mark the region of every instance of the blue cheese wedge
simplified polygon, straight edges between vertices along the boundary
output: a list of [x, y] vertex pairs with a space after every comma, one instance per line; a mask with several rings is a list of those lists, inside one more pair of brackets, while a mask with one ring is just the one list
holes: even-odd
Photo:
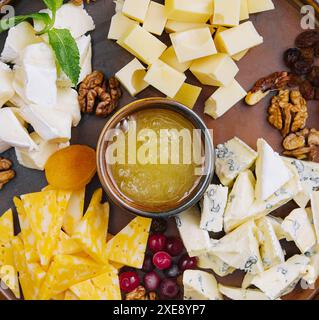
[[301, 252], [304, 253], [310, 250], [316, 243], [316, 237], [313, 226], [311, 222], [312, 217], [311, 216], [311, 211], [310, 213], [305, 209], [298, 208], [292, 211], [284, 220], [282, 224], [282, 228], [286, 235], [287, 241], [294, 241]]
[[253, 203], [255, 198], [255, 178], [253, 174], [250, 170], [245, 170], [239, 174], [234, 184], [229, 196], [225, 212], [224, 219], [224, 228], [226, 233], [228, 233], [246, 221], [247, 221], [247, 214], [249, 211], [249, 209]]
[[264, 139], [258, 139], [257, 143], [257, 147], [258, 157], [256, 161], [256, 183], [255, 196], [257, 200], [261, 200], [265, 201], [289, 181], [291, 177], [291, 173], [281, 158], [270, 146]]
[[319, 276], [319, 246], [317, 245], [308, 252], [305, 255], [309, 257], [310, 259], [310, 261], [307, 267], [307, 273], [304, 275], [303, 280], [307, 282], [308, 285], [314, 285]]
[[282, 218], [273, 216], [271, 215], [269, 215], [265, 218], [271, 223], [276, 235], [276, 236], [278, 239], [279, 240], [285, 239], [285, 234], [281, 227], [283, 220]]
[[249, 221], [236, 229], [230, 233], [226, 235], [213, 245], [209, 252], [215, 255], [230, 266], [234, 268], [238, 269], [254, 274], [260, 273], [264, 270], [262, 260], [260, 256], [258, 239], [256, 237], [257, 229], [256, 225], [253, 221]]
[[300, 208], [305, 208], [310, 200], [311, 193], [319, 188], [319, 164], [314, 162], [305, 161], [289, 158], [284, 157], [283, 159], [288, 163], [289, 163], [295, 167], [297, 171], [299, 176], [302, 189], [294, 198], [294, 200]]
[[223, 185], [227, 186], [231, 185], [240, 172], [250, 168], [254, 163], [257, 157], [257, 153], [251, 148], [237, 137], [235, 137], [223, 144], [218, 145], [216, 149], [216, 160], [215, 164], [216, 168], [215, 170], [218, 177]]
[[269, 300], [269, 298], [261, 291], [257, 289], [246, 289], [233, 287], [225, 286], [219, 283], [218, 287], [220, 292], [225, 296], [233, 300]]
[[216, 232], [221, 232], [223, 229], [223, 218], [228, 196], [228, 188], [220, 185], [210, 185], [206, 191], [204, 196], [201, 219], [200, 224], [200, 228], [204, 230]]
[[198, 256], [207, 252], [211, 245], [210, 239], [208, 231], [200, 229], [200, 213], [198, 207], [193, 207], [180, 214], [176, 217], [176, 224], [185, 247], [190, 257], [194, 257]]
[[319, 192], [312, 192], [311, 196], [311, 200], [312, 218], [313, 224], [315, 231], [317, 242], [318, 244], [319, 242]]
[[284, 252], [279, 241], [277, 237], [271, 221], [267, 216], [256, 221], [257, 226], [259, 230], [259, 234], [260, 252], [265, 271], [266, 270], [272, 267], [285, 261]]
[[275, 266], [257, 275], [253, 278], [252, 283], [254, 285], [266, 294], [269, 298], [273, 300], [278, 298], [291, 292], [302, 277], [306, 274], [307, 270], [307, 266], [310, 260], [309, 258], [303, 255], [295, 255], [289, 259], [285, 262]]
[[223, 300], [222, 296], [219, 291], [217, 281], [213, 275], [203, 271], [197, 270], [186, 270], [183, 274], [184, 296], [184, 300]]

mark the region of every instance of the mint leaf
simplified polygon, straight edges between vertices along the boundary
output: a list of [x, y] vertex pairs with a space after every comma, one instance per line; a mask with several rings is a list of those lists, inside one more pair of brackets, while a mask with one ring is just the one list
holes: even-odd
[[46, 13], [33, 13], [33, 14], [17, 16], [8, 19], [4, 19], [0, 21], [0, 33], [9, 29], [24, 21], [33, 19], [36, 20], [40, 20], [44, 22], [47, 27], [51, 22], [51, 19], [49, 15]]
[[80, 66], [80, 57], [78, 48], [76, 42], [68, 29], [59, 29], [53, 28], [47, 32], [49, 37], [49, 42], [55, 53], [57, 61], [61, 68], [64, 72], [69, 78], [76, 87], [79, 79], [81, 69]]
[[43, 1], [47, 7], [49, 9], [53, 12], [55, 12], [62, 6], [63, 2], [63, 0], [43, 0]]

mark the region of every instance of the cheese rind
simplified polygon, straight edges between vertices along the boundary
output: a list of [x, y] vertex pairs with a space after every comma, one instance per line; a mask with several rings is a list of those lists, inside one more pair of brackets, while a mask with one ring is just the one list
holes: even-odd
[[214, 12], [212, 18], [212, 25], [232, 26], [236, 26], [239, 24], [240, 16], [241, 4], [241, 0], [214, 0]]
[[144, 20], [143, 27], [148, 31], [159, 36], [163, 33], [167, 20], [166, 10], [165, 9], [164, 5], [158, 3], [153, 1], [151, 1], [148, 8], [146, 16]]
[[202, 88], [200, 87], [185, 83], [181, 86], [181, 87], [177, 93], [172, 99], [190, 108], [191, 109], [193, 108], [202, 90]]
[[144, 76], [145, 78], [146, 72], [145, 67], [135, 58], [115, 74], [115, 76], [133, 97], [148, 87], [148, 83], [144, 81]]
[[235, 77], [239, 70], [239, 69], [232, 59], [226, 54], [222, 53], [218, 53], [211, 56], [195, 60], [190, 66], [190, 70], [202, 84], [214, 86], [228, 86], [233, 82]]
[[218, 88], [208, 99], [205, 103], [204, 113], [209, 115], [215, 119], [219, 118], [232, 108], [233, 106], [246, 96], [247, 93], [240, 85], [235, 79], [227, 86]]
[[180, 63], [178, 60], [173, 46], [171, 46], [165, 50], [159, 59], [170, 66], [180, 72], [185, 72], [191, 65], [191, 61]]
[[125, 0], [122, 10], [122, 13], [129, 17], [130, 18], [138, 21], [143, 23], [145, 20], [150, 3], [150, 0]]
[[171, 98], [175, 96], [182, 86], [186, 78], [185, 74], [181, 73], [158, 59], [154, 64], [152, 64], [145, 75], [144, 80], [149, 84], [153, 86], [164, 94]]
[[184, 300], [223, 300], [222, 296], [219, 291], [217, 281], [213, 275], [203, 271], [197, 270], [186, 270], [183, 274], [184, 296]]
[[210, 185], [206, 191], [204, 195], [204, 199], [202, 208], [202, 212], [200, 224], [200, 228], [207, 231], [211, 231], [216, 233], [223, 231], [223, 226], [224, 214], [228, 196], [228, 188], [220, 185]]
[[257, 0], [259, 1], [253, 0], [247, 0], [248, 8], [249, 13], [252, 14], [265, 11], [271, 10], [275, 9], [275, 7], [272, 1], [273, 0]]
[[120, 12], [118, 13], [117, 13], [112, 17], [108, 35], [108, 39], [117, 40], [124, 36], [127, 32], [139, 23], [127, 17], [121, 12]]
[[210, 30], [207, 26], [203, 28], [198, 28], [180, 32], [172, 33], [170, 35], [171, 40], [179, 62], [181, 63], [189, 61], [211, 55], [216, 54], [217, 52]]
[[219, 33], [215, 38], [215, 43], [220, 52], [224, 52], [229, 54], [231, 56], [240, 52], [244, 50], [249, 49], [262, 43], [264, 39], [259, 35], [251, 21], [248, 21], [243, 23], [238, 26], [234, 27]]

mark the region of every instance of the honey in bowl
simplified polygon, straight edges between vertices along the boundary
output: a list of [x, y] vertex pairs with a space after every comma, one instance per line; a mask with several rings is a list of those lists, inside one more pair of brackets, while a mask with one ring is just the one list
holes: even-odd
[[[194, 138], [195, 128], [191, 122], [179, 113], [166, 109], [155, 108], [137, 111], [120, 122], [117, 127], [116, 139], [109, 143], [106, 154], [106, 159], [113, 183], [124, 197], [129, 201], [148, 209], [157, 212], [173, 208], [184, 201], [199, 183], [202, 165], [201, 160], [202, 140]], [[197, 153], [200, 157], [193, 156], [197, 147], [201, 148]], [[195, 139], [200, 145], [196, 146]]]

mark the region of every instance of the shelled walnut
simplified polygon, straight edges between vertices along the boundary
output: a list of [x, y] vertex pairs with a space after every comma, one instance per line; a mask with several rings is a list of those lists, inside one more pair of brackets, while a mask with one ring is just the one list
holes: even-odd
[[94, 112], [97, 116], [101, 117], [105, 117], [114, 111], [114, 110], [118, 105], [119, 100], [122, 95], [120, 84], [116, 78], [112, 76], [107, 82], [103, 73], [99, 71], [94, 71], [85, 78], [79, 87], [78, 94], [79, 94], [78, 98], [82, 113], [88, 113], [90, 114]]
[[12, 163], [10, 160], [0, 157], [0, 190], [1, 190], [3, 186], [15, 177], [15, 172], [16, 171], [12, 170]]
[[125, 299], [126, 300], [156, 300], [157, 297], [155, 292], [151, 292], [147, 293], [145, 288], [142, 286], [138, 286], [136, 289], [131, 292], [126, 294]]

